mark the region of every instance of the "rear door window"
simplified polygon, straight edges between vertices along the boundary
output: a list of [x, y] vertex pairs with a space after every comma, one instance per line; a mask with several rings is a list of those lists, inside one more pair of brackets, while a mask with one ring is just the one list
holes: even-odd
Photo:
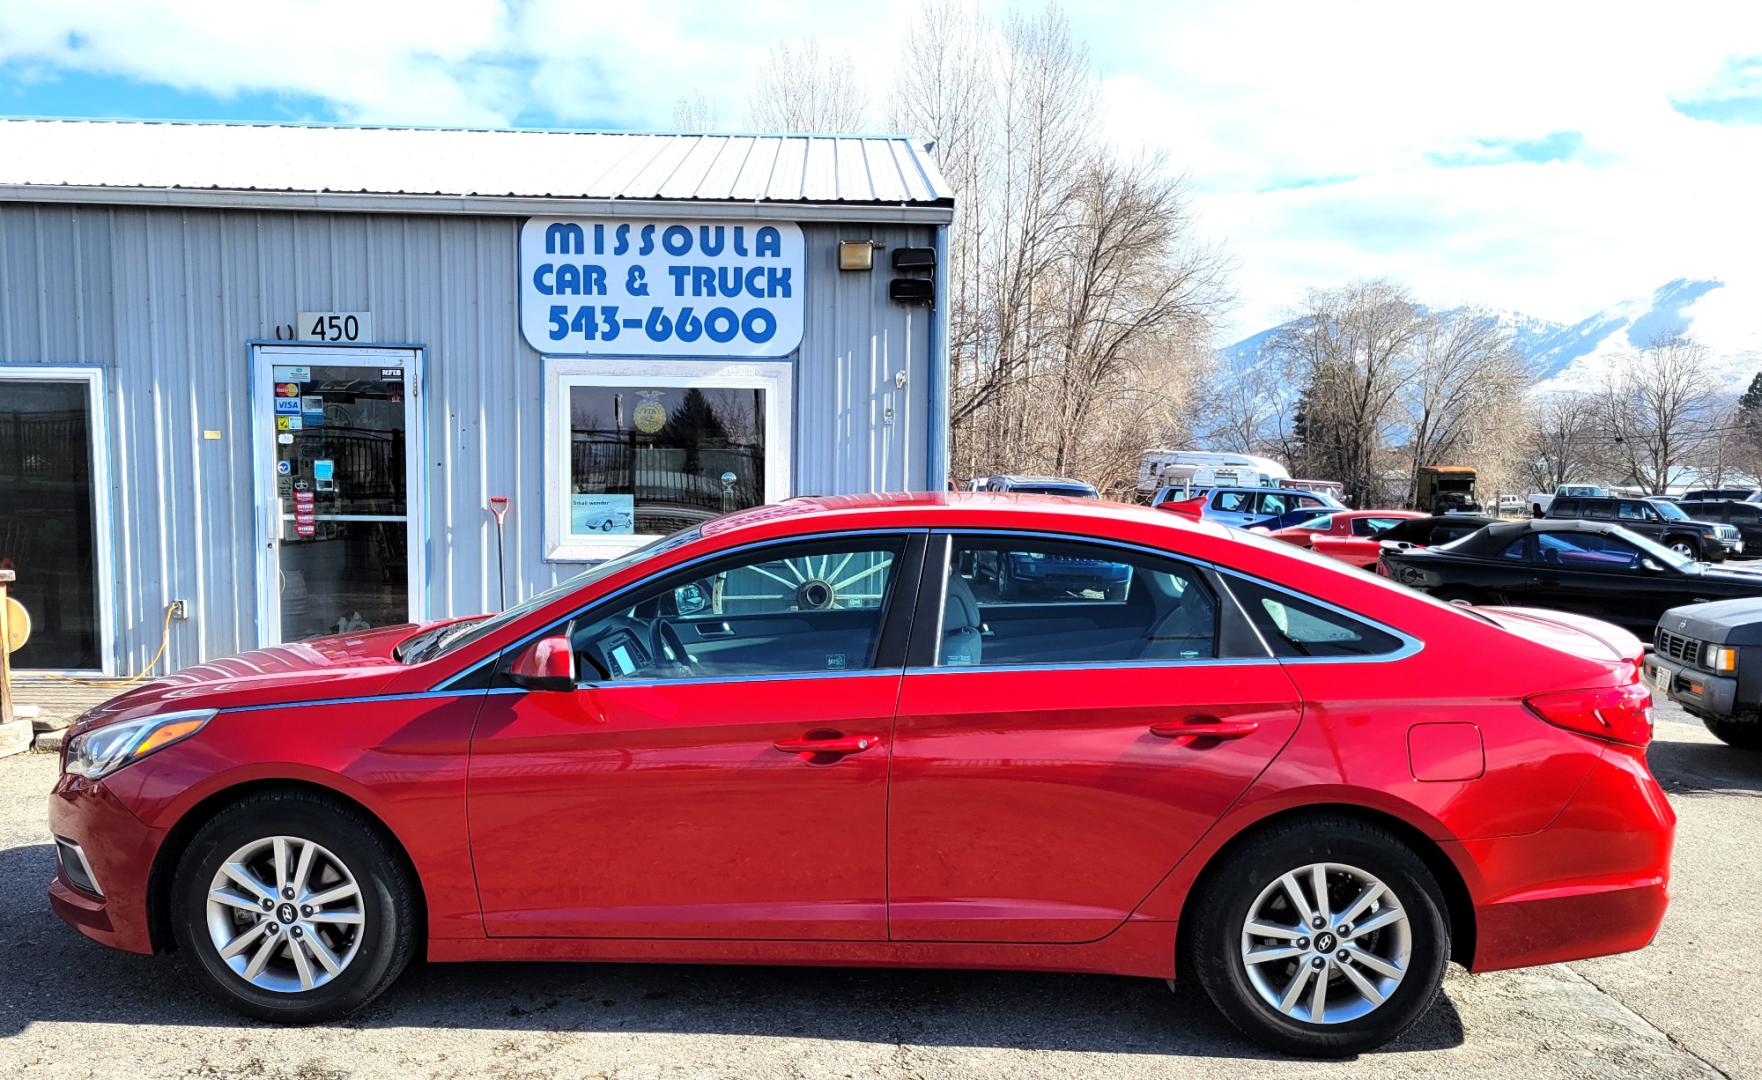
[[1581, 503], [1576, 499], [1568, 499], [1556, 498], [1550, 508], [1550, 515], [1561, 517], [1575, 517], [1579, 515]]
[[1324, 657], [1338, 658], [1386, 655], [1401, 650], [1403, 643], [1401, 639], [1357, 618], [1314, 601], [1254, 581], [1231, 577], [1229, 584], [1274, 654], [1283, 658]]
[[1250, 493], [1234, 491], [1220, 491], [1214, 497], [1211, 504], [1212, 508], [1224, 512], [1234, 512], [1243, 513], [1251, 511], [1253, 497]]
[[1586, 502], [1583, 508], [1582, 517], [1587, 520], [1615, 520], [1615, 508], [1613, 504], [1606, 502]]
[[1261, 494], [1259, 498], [1258, 512], [1266, 516], [1279, 516], [1291, 510], [1294, 499], [1282, 493], [1267, 492]]
[[1025, 537], [955, 536], [944, 590], [937, 665], [950, 667], [1044, 665], [1108, 662], [1175, 662], [1216, 656], [1218, 604], [1198, 571], [1184, 563], [1108, 546]]

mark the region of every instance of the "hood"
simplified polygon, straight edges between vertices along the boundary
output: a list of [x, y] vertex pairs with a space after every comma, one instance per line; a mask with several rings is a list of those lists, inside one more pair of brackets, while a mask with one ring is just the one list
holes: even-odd
[[1705, 642], [1739, 645], [1762, 644], [1762, 597], [1733, 599], [1679, 606], [1666, 611], [1658, 622], [1661, 628], [1674, 634]]
[[405, 624], [366, 631], [268, 647], [206, 662], [139, 685], [87, 712], [76, 725], [75, 732], [151, 713], [190, 708], [233, 708], [375, 694], [403, 668], [392, 656], [393, 648], [425, 626]]
[[1616, 625], [1586, 616], [1548, 610], [1490, 606], [1473, 609], [1504, 629], [1528, 640], [1568, 654], [1608, 664], [1616, 669], [1627, 668], [1637, 671], [1644, 654], [1644, 645], [1636, 636]]

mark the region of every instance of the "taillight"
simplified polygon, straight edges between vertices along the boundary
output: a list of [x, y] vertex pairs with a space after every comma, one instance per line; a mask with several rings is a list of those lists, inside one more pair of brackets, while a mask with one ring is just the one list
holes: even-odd
[[1616, 687], [1556, 692], [1534, 695], [1525, 699], [1526, 706], [1539, 717], [1559, 727], [1596, 738], [1642, 747], [1648, 744], [1654, 734], [1650, 709], [1652, 698], [1650, 689], [1642, 682]]

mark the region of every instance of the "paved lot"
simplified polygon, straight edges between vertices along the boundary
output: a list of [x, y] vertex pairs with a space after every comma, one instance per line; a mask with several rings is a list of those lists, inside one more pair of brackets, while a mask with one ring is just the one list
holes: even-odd
[[43, 820], [43, 795], [53, 780], [54, 760], [29, 754], [0, 762], [0, 1075], [9, 1077], [170, 1076], [277, 1078], [408, 1077], [1071, 1077], [1266, 1076], [1417, 1077], [1450, 1074], [1525, 1078], [1762, 1076], [1762, 858], [1762, 757], [1728, 750], [1678, 713], [1665, 715], [1651, 758], [1680, 815], [1675, 900], [1658, 942], [1639, 954], [1530, 971], [1473, 977], [1453, 972], [1443, 1002], [1398, 1045], [1352, 1063], [1276, 1063], [1239, 1041], [1198, 995], [1145, 980], [1025, 974], [561, 965], [439, 966], [414, 970], [379, 1004], [347, 1024], [318, 1029], [280, 1029], [237, 1020], [196, 992], [173, 961], [120, 955], [91, 945], [49, 914], [42, 892], [54, 862]]

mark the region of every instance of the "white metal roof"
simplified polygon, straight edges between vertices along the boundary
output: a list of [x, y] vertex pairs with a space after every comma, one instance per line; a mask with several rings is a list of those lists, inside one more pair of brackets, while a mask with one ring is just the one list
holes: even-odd
[[[0, 120], [0, 199], [57, 198], [102, 193], [103, 201], [273, 205], [265, 196], [291, 196], [310, 206], [373, 207], [355, 196], [419, 196], [450, 201], [429, 209], [484, 210], [511, 200], [665, 201], [671, 203], [774, 203], [937, 208], [944, 221], [953, 195], [924, 146], [906, 137], [685, 134], [430, 129], [73, 120]], [[216, 199], [214, 193], [255, 193], [259, 198]], [[201, 198], [179, 198], [177, 193], [207, 193]]]

